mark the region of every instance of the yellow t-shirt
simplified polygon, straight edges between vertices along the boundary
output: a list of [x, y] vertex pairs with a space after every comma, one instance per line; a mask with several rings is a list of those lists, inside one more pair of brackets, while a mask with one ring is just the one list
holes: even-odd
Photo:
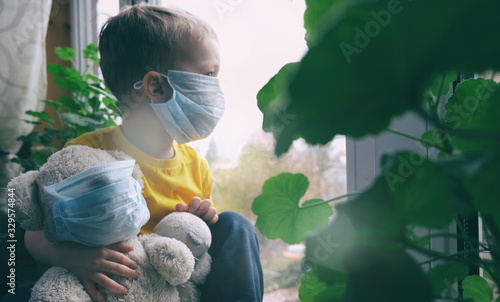
[[171, 159], [163, 160], [152, 157], [142, 151], [131, 143], [124, 135], [119, 126], [102, 129], [84, 134], [69, 142], [64, 146], [75, 145], [86, 145], [93, 148], [107, 150], [119, 150], [134, 158], [139, 165], [143, 174], [144, 184], [143, 195], [147, 203], [151, 216], [150, 220], [141, 228], [141, 234], [151, 233], [158, 222], [164, 217], [175, 210], [175, 205], [180, 202], [189, 203], [194, 196], [198, 196], [202, 199], [211, 199], [211, 192], [213, 181], [213, 177], [206, 160], [201, 157], [194, 149], [186, 145], [180, 145], [174, 141], [173, 146], [176, 155]]

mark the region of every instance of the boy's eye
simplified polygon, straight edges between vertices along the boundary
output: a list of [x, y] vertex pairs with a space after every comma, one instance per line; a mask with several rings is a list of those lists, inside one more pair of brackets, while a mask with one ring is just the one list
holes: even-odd
[[207, 72], [209, 73], [205, 73], [204, 75], [209, 76], [213, 76], [214, 73], [212, 72]]

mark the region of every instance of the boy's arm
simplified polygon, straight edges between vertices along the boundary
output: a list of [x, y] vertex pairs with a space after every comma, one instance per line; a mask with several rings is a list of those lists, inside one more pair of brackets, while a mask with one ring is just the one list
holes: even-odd
[[76, 243], [61, 243], [56, 245], [48, 242], [41, 231], [26, 231], [25, 238], [26, 248], [35, 260], [45, 263], [51, 266], [57, 266], [64, 267], [76, 275], [85, 289], [94, 300], [101, 301], [105, 300], [105, 295], [97, 291], [95, 284], [97, 283], [112, 292], [119, 295], [126, 295], [127, 289], [110, 278], [105, 274], [113, 274], [130, 278], [138, 278], [138, 273], [133, 269], [137, 268], [137, 264], [129, 258], [120, 252], [130, 252], [132, 247], [124, 243], [119, 243], [101, 248], [92, 248]]

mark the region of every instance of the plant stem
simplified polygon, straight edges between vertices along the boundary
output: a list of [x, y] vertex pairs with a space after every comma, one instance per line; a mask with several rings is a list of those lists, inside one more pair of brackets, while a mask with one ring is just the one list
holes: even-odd
[[[467, 251], [463, 251], [452, 254], [444, 254], [443, 253], [444, 257], [440, 256], [439, 257], [437, 256], [434, 258], [421, 262], [419, 262], [419, 265], [422, 265], [436, 261], [441, 259], [450, 258], [467, 254], [474, 252], [479, 252], [479, 250], [473, 251], [474, 250], [469, 250]], [[460, 258], [461, 260], [459, 260], [455, 259], [453, 259], [460, 262], [464, 262], [465, 261], [460, 261], [464, 260]], [[424, 251], [420, 251], [418, 252], [422, 252]]]
[[[448, 233], [445, 232], [441, 233], [435, 233], [427, 235], [421, 236], [414, 239], [416, 240], [420, 240], [429, 239], [437, 237], [457, 238], [466, 239], [465, 236], [453, 233]], [[475, 242], [482, 250], [480, 251], [489, 251], [489, 247], [486, 245], [478, 241], [476, 242], [475, 240]]]
[[439, 252], [423, 247], [419, 246], [413, 242], [411, 241], [405, 240], [404, 243], [405, 243], [407, 247], [421, 253], [433, 256], [435, 258], [432, 260], [444, 259], [448, 259], [467, 264], [477, 265], [484, 268], [483, 262], [479, 261], [479, 264], [475, 263], [473, 263], [463, 258], [457, 257], [458, 256], [464, 254], [473, 253], [477, 253], [480, 251], [478, 250], [471, 250], [453, 254], [447, 254]]
[[329, 200], [318, 202], [316, 203], [303, 206], [300, 207], [300, 209], [309, 208], [307, 207], [312, 207], [320, 205], [329, 203], [333, 201], [335, 201], [352, 196], [355, 196], [361, 194], [359, 193], [347, 193], [349, 194], [342, 195]]
[[[492, 276], [494, 275], [492, 271], [488, 265], [482, 261], [479, 255], [479, 252], [485, 251], [489, 250], [491, 252], [490, 248], [485, 250], [479, 250], [473, 254], [479, 263], [478, 266], [484, 269], [485, 270]], [[468, 236], [460, 222], [457, 216], [455, 219], [459, 230], [462, 235], [469, 246], [476, 246], [476, 243], [471, 241], [473, 240]], [[474, 251], [476, 250], [472, 250], [470, 251]]]
[[447, 150], [429, 141], [423, 140], [419, 138], [401, 132], [388, 128], [386, 130], [391, 133], [407, 138], [413, 140], [417, 141], [423, 144], [429, 145], [438, 149], [442, 151], [447, 152]]
[[436, 108], [438, 103], [439, 105], [439, 101], [442, 94], [443, 84], [444, 86], [444, 81], [446, 77], [446, 72], [443, 72], [443, 74], [441, 78], [441, 81], [438, 93], [436, 100]]

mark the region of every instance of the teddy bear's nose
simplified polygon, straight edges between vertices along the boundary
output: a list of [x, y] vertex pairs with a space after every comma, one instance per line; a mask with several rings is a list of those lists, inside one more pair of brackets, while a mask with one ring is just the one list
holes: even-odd
[[203, 240], [201, 238], [191, 231], [187, 233], [187, 236], [189, 240], [193, 245], [198, 246], [202, 244]]

